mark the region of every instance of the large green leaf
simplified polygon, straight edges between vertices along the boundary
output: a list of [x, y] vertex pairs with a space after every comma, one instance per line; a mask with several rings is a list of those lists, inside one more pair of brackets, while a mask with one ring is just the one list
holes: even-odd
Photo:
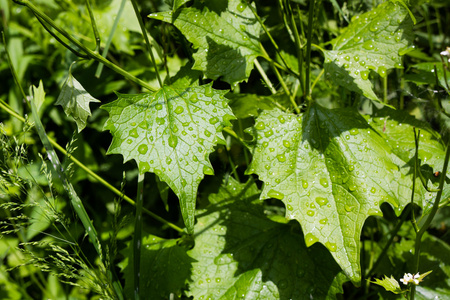
[[307, 249], [302, 239], [302, 234], [297, 224], [285, 224], [272, 221], [265, 216], [263, 207], [258, 199], [259, 192], [252, 180], [242, 185], [231, 179], [228, 183], [222, 186], [217, 194], [212, 194], [209, 198], [211, 205], [204, 210], [198, 212], [198, 222], [195, 228], [199, 234], [196, 238], [194, 248], [187, 253], [196, 261], [192, 263], [192, 275], [188, 295], [198, 299], [335, 299], [337, 294], [342, 292], [342, 285], [347, 279], [326, 249], [319, 244]]
[[400, 53], [404, 50], [412, 43], [413, 35], [412, 31], [413, 23], [408, 11], [401, 1], [387, 1], [371, 11], [358, 16], [354, 17], [349, 25], [340, 36], [332, 41], [333, 50], [329, 51], [324, 51], [325, 59], [325, 67], [327, 74], [334, 82], [351, 90], [361, 93], [365, 96], [373, 100], [378, 99], [372, 89], [372, 85], [368, 78], [371, 70], [377, 72], [380, 76], [385, 77], [389, 69], [402, 67]]
[[[256, 173], [265, 184], [260, 199], [273, 198], [282, 200], [286, 206], [286, 218], [298, 220], [301, 224], [307, 247], [319, 241], [326, 246], [344, 271], [356, 285], [360, 280], [360, 233], [365, 220], [371, 215], [381, 215], [380, 204], [386, 202], [391, 203], [398, 215], [410, 201], [412, 181], [411, 167], [393, 152], [392, 146], [353, 109], [343, 109], [329, 110], [314, 104], [304, 114], [297, 116], [276, 110], [263, 112], [257, 120], [255, 125], [257, 142], [252, 163], [247, 173]], [[418, 185], [416, 198], [425, 197], [428, 202], [432, 195]]]
[[226, 100], [223, 96], [224, 92], [212, 89], [212, 84], [182, 89], [178, 89], [166, 86], [155, 92], [136, 95], [125, 95], [119, 94], [117, 100], [102, 106], [110, 115], [105, 125], [104, 130], [110, 130], [113, 136], [113, 140], [108, 152], [122, 154], [125, 161], [133, 159], [137, 162], [140, 173], [153, 172], [169, 185], [179, 198], [183, 218], [189, 232], [192, 233], [194, 222], [194, 211], [198, 185], [203, 178], [204, 174], [213, 175], [213, 170], [208, 157], [217, 143], [223, 140], [222, 130], [224, 126], [230, 126], [230, 120], [234, 118]]
[[194, 69], [203, 71], [208, 78], [217, 79], [220, 77], [225, 81], [231, 84], [245, 80], [248, 78], [253, 67], [253, 60], [258, 56], [262, 54], [258, 39], [260, 31], [260, 26], [249, 7], [238, 0], [228, 0], [228, 7], [213, 7], [213, 5], [221, 6], [219, 4], [210, 2], [204, 4], [212, 6], [201, 9], [192, 7], [181, 9], [175, 12], [162, 12], [150, 14], [149, 17], [171, 23], [176, 26], [198, 51], [194, 54], [195, 63], [193, 67]]

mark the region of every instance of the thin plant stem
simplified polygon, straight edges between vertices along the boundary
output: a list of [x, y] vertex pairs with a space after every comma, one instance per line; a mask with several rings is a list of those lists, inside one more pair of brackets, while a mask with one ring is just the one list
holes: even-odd
[[134, 300], [140, 300], [140, 259], [141, 255], [142, 233], [142, 218], [143, 198], [144, 184], [145, 174], [139, 174], [138, 179], [138, 188], [136, 200], [136, 206], [135, 221], [133, 241], [133, 278], [134, 286], [133, 284], [134, 292]]
[[[118, 11], [112, 27], [109, 34], [108, 38], [106, 41], [105, 46], [102, 52], [102, 58], [103, 56], [106, 60], [107, 53], [108, 55], [109, 48], [112, 42], [112, 39], [116, 30], [121, 16], [125, 6], [126, 2], [126, 0], [122, 0]], [[100, 78], [103, 68], [104, 64], [103, 63], [99, 63], [95, 75], [98, 78]]]
[[144, 38], [148, 53], [150, 54], [151, 61], [155, 70], [158, 82], [161, 88], [163, 85], [163, 83], [160, 76], [154, 55], [153, 54], [152, 47], [149, 41], [147, 33], [141, 16], [137, 5], [137, 1], [135, 0], [131, 0], [136, 16], [139, 22], [140, 27]]
[[290, 3], [290, 1], [286, 1], [286, 5], [288, 9], [290, 17], [290, 22], [293, 29], [295, 44], [295, 45], [297, 52], [298, 70], [299, 74], [298, 79], [300, 80], [300, 84], [301, 86], [303, 92], [304, 90], [304, 85], [302, 73], [303, 69], [303, 45], [301, 45], [300, 36], [297, 27], [292, 9]]
[[265, 83], [266, 83], [272, 94], [276, 94], [276, 90], [273, 86], [273, 85], [262, 67], [257, 59], [256, 60], [255, 58], [254, 63], [256, 67], [263, 79]]
[[387, 97], [388, 83], [388, 76], [386, 75], [383, 79], [382, 77], [383, 91], [383, 101], [386, 105], [388, 101]]
[[308, 25], [307, 37], [306, 52], [306, 63], [305, 61], [306, 66], [305, 77], [306, 75], [305, 82], [305, 87], [304, 96], [310, 101], [312, 101], [311, 98], [310, 80], [311, 74], [311, 48], [312, 40], [313, 20], [314, 14], [315, 0], [310, 0], [309, 6]]
[[96, 44], [96, 50], [97, 52], [101, 50], [100, 49], [101, 39], [96, 25], [95, 18], [93, 12], [91, 8], [90, 0], [85, 0], [91, 23], [94, 35]]
[[45, 14], [38, 9], [35, 5], [31, 3], [27, 0], [13, 0], [14, 2], [25, 6], [30, 9], [37, 18], [42, 20], [53, 28], [72, 43], [84, 51], [88, 57], [102, 63], [106, 66], [127, 79], [150, 91], [154, 91], [156, 90], [147, 83], [136, 77], [132, 75], [118, 66], [114, 64], [99, 54], [86, 47], [79, 41], [72, 36], [63, 29], [57, 25], [54, 21]]
[[[436, 214], [439, 208], [439, 204], [441, 199], [445, 182], [447, 172], [450, 156], [450, 142], [448, 142], [443, 166], [442, 173], [439, 183], [439, 191], [438, 191], [432, 208], [425, 221], [418, 232], [416, 234], [415, 244], [414, 259], [414, 273], [419, 273], [420, 249], [423, 235], [427, 230]], [[412, 285], [410, 297], [410, 300], [414, 300], [415, 296], [416, 286]]]

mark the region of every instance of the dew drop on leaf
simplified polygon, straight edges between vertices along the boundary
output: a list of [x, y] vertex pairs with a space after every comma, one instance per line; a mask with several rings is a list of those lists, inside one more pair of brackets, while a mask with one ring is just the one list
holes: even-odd
[[286, 158], [284, 154], [281, 154], [277, 155], [277, 157], [278, 161], [283, 162], [287, 161], [286, 160]]
[[304, 180], [302, 180], [302, 186], [304, 189], [308, 188], [308, 182]]
[[147, 153], [148, 149], [148, 146], [145, 144], [141, 144], [138, 148], [138, 152], [143, 155]]
[[283, 145], [287, 148], [291, 147], [290, 146], [290, 142], [286, 140], [283, 140]]
[[268, 130], [263, 134], [267, 137], [267, 138], [273, 135], [273, 131], [274, 130], [270, 129]]
[[203, 166], [203, 173], [207, 175], [214, 175], [214, 172], [212, 168], [208, 166]]
[[289, 204], [286, 205], [288, 206], [286, 206], [289, 211], [293, 211], [293, 207]]
[[247, 6], [248, 5], [244, 2], [240, 2], [237, 6], [236, 8], [239, 12], [243, 12]]
[[174, 113], [181, 114], [184, 110], [184, 108], [182, 106], [178, 106], [174, 111], [176, 112]]
[[177, 146], [178, 142], [178, 137], [174, 135], [171, 135], [168, 140], [168, 143], [170, 147], [175, 148]]
[[307, 235], [306, 233], [305, 240], [306, 246], [308, 247], [312, 245], [318, 241], [319, 240], [314, 234], [310, 233], [308, 233]]
[[259, 130], [263, 130], [265, 128], [265, 124], [262, 122], [258, 122], [255, 126], [256, 129]]
[[284, 198], [284, 194], [273, 189], [271, 189], [268, 193], [268, 195], [269, 197], [281, 200]]
[[169, 166], [171, 164], [172, 160], [170, 157], [166, 157], [166, 162]]
[[327, 224], [328, 220], [327, 218], [323, 218], [325, 219], [322, 219], [318, 222], [323, 225]]
[[144, 173], [149, 171], [150, 169], [150, 167], [148, 163], [146, 162], [140, 161], [139, 164], [139, 169], [141, 173]]
[[129, 138], [127, 141], [128, 144], [131, 144], [132, 142], [131, 138], [130, 140]]
[[284, 124], [285, 122], [285, 118], [281, 115], [277, 117], [279, 118], [277, 119], [281, 122], [280, 123]]
[[163, 107], [162, 104], [159, 103], [155, 105], [156, 110], [162, 110]]
[[315, 212], [311, 210], [308, 210], [307, 213], [307, 215], [311, 217], [315, 215]]
[[385, 76], [386, 78], [387, 72], [387, 71], [385, 67], [384, 66], [380, 66], [378, 69], [378, 71], [377, 71], [380, 76], [384, 78]]
[[130, 136], [135, 138], [139, 137], [138, 133], [136, 128], [132, 128], [134, 129], [130, 130], [129, 134]]
[[326, 178], [321, 178], [320, 180], [320, 184], [324, 187], [326, 187], [324, 188], [328, 187], [328, 182]]
[[157, 117], [156, 119], [156, 123], [159, 125], [163, 125], [165, 122], [164, 118]]
[[337, 250], [337, 247], [335, 243], [326, 242], [325, 245], [328, 249], [329, 251], [334, 252]]
[[327, 204], [328, 202], [327, 198], [321, 197], [316, 197], [315, 201], [321, 206], [323, 206]]
[[369, 71], [365, 70], [366, 71], [361, 71], [360, 73], [361, 77], [363, 80], [367, 80], [369, 76]]
[[376, 188], [374, 187], [372, 187], [370, 191], [370, 192], [374, 194], [375, 192], [376, 194]]
[[210, 124], [215, 124], [220, 121], [219, 120], [217, 117], [212, 117], [214, 118], [210, 118], [209, 121]]

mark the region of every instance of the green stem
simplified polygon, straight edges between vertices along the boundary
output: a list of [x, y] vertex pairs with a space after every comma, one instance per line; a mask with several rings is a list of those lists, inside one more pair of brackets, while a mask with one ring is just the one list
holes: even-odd
[[63, 36], [67, 39], [85, 52], [88, 57], [102, 63], [106, 66], [127, 79], [151, 91], [155, 91], [155, 89], [145, 82], [132, 75], [126, 71], [111, 62], [97, 53], [84, 46], [82, 43], [73, 37], [63, 29], [59, 27], [56, 23], [45, 14], [43, 13], [35, 6], [27, 0], [13, 0], [14, 2], [25, 6], [31, 10], [35, 16], [43, 21], [48, 24], [57, 31]]
[[141, 254], [142, 232], [142, 217], [143, 199], [143, 195], [145, 174], [139, 174], [138, 179], [138, 188], [136, 200], [136, 206], [135, 223], [133, 241], [133, 271], [134, 293], [134, 300], [140, 300], [140, 260]]
[[136, 16], [139, 22], [140, 27], [145, 41], [148, 53], [150, 54], [152, 64], [153, 64], [160, 87], [164, 86], [163, 85], [158, 69], [155, 58], [154, 57], [151, 45], [149, 41], [147, 33], [141, 16], [137, 5], [137, 1], [135, 0], [131, 0]]
[[100, 51], [100, 47], [101, 41], [97, 28], [94, 15], [92, 10], [91, 7], [90, 0], [85, 0], [91, 23], [94, 35], [96, 44], [96, 51]]
[[266, 83], [272, 94], [276, 94], [276, 90], [273, 86], [273, 85], [262, 67], [259, 63], [259, 62], [255, 57], [254, 63], [256, 67], [263, 79], [265, 83]]
[[[423, 235], [427, 230], [436, 214], [439, 208], [439, 203], [441, 199], [445, 182], [448, 167], [450, 155], [450, 140], [447, 144], [446, 154], [444, 160], [444, 165], [442, 171], [442, 175], [440, 179], [439, 186], [439, 191], [438, 191], [430, 213], [429, 214], [418, 232], [417, 232], [415, 241], [414, 264], [414, 274], [419, 273], [420, 249]], [[416, 287], [415, 285], [412, 285], [410, 299], [414, 300]]]
[[388, 76], [386, 75], [383, 79], [382, 77], [383, 89], [383, 101], [386, 105], [388, 100], [387, 97], [388, 83], [387, 78]]
[[[126, 0], [122, 0], [117, 14], [107, 40], [105, 44], [105, 46], [102, 52], [102, 57], [106, 58], [107, 54], [108, 54], [109, 48], [112, 42], [113, 37], [116, 30], [123, 11], [126, 3]], [[101, 63], [99, 63], [95, 75], [98, 78], [100, 78], [102, 71], [104, 65]]]
[[308, 22], [307, 41], [306, 48], [307, 46], [306, 53], [306, 72], [305, 86], [306, 92], [305, 90], [304, 95], [310, 102], [311, 100], [310, 78], [311, 76], [311, 48], [312, 40], [313, 20], [314, 14], [315, 0], [310, 0], [309, 9]]
[[286, 4], [289, 12], [290, 18], [290, 22], [293, 29], [294, 34], [295, 46], [297, 51], [298, 69], [299, 75], [298, 79], [300, 80], [300, 84], [303, 92], [304, 90], [304, 84], [302, 76], [303, 60], [303, 45], [301, 45], [300, 36], [297, 27], [292, 9], [290, 3], [290, 1], [285, 1], [287, 2]]

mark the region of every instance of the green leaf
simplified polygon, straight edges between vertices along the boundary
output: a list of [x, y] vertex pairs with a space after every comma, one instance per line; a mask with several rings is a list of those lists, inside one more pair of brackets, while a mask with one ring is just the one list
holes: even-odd
[[78, 132], [81, 132], [85, 128], [87, 119], [91, 114], [89, 106], [89, 102], [100, 102], [100, 101], [92, 97], [76, 79], [72, 75], [69, 69], [69, 74], [63, 86], [60, 94], [55, 104], [56, 105], [61, 105], [63, 108], [66, 115], [72, 117], [77, 124]]
[[195, 204], [198, 186], [205, 174], [210, 175], [214, 174], [211, 164], [208, 157], [216, 144], [223, 141], [223, 136], [221, 132], [224, 126], [231, 126], [230, 120], [234, 118], [226, 100], [223, 96], [225, 92], [212, 89], [212, 84], [182, 89], [178, 89], [166, 86], [155, 92], [136, 95], [130, 95], [118, 94], [118, 99], [101, 107], [111, 114], [105, 125], [103, 130], [110, 130], [113, 136], [113, 140], [108, 150], [108, 154], [123, 154], [125, 162], [134, 158], [138, 166], [140, 173], [153, 172], [169, 185], [179, 198], [183, 218], [189, 232], [193, 232]]
[[419, 85], [424, 84], [436, 85], [436, 76], [434, 66], [436, 66], [437, 72], [438, 81], [441, 87], [443, 87], [446, 91], [450, 93], [447, 87], [447, 84], [450, 85], [450, 73], [447, 71], [447, 83], [445, 82], [444, 71], [442, 64], [442, 62], [429, 62], [425, 63], [421, 63], [411, 66], [419, 73], [409, 73], [404, 76], [405, 80], [413, 82]]
[[[437, 189], [440, 177], [442, 174], [436, 177], [434, 173], [442, 171], [445, 154], [445, 147], [439, 134], [432, 129], [427, 123], [417, 120], [412, 116], [403, 112], [386, 107], [375, 111], [372, 117], [366, 116], [368, 124], [375, 129], [383, 140], [389, 144], [394, 154], [411, 167], [414, 167], [415, 144], [414, 133], [414, 127], [418, 133], [420, 129], [419, 148], [418, 153], [421, 167], [421, 171], [427, 181], [428, 188]], [[416, 202], [424, 209], [423, 214], [428, 214], [432, 207], [435, 193], [425, 193], [425, 197], [421, 198], [416, 198]], [[445, 183], [441, 201], [442, 203], [450, 197], [450, 186]], [[421, 181], [417, 177], [417, 184], [422, 185]], [[450, 169], [446, 174], [450, 177]]]
[[379, 100], [372, 89], [372, 83], [368, 80], [370, 71], [374, 71], [383, 77], [387, 76], [387, 70], [394, 68], [402, 68], [401, 60], [400, 56], [408, 46], [412, 44], [413, 34], [412, 30], [413, 24], [408, 11], [400, 1], [393, 2], [387, 1], [371, 11], [358, 16], [354, 17], [349, 25], [340, 36], [332, 41], [333, 49], [330, 51], [324, 50], [326, 73], [334, 82], [351, 90], [362, 94], [372, 100]]
[[253, 62], [256, 57], [262, 55], [262, 51], [258, 40], [260, 31], [260, 26], [249, 7], [237, 0], [228, 0], [228, 7], [222, 9], [217, 12], [207, 7], [202, 10], [193, 7], [189, 8], [184, 8], [176, 12], [162, 12], [150, 14], [149, 17], [171, 23], [178, 28], [189, 41], [193, 44], [194, 48], [198, 49], [194, 56], [195, 62], [193, 69], [200, 70], [204, 72], [207, 77], [214, 80], [219, 78], [231, 84], [243, 81], [248, 78], [253, 67]]
[[[194, 261], [187, 255], [185, 250], [177, 244], [177, 240], [167, 240], [151, 235], [142, 239], [141, 262], [144, 264], [140, 271], [141, 295], [145, 295], [144, 299], [168, 299], [171, 293], [180, 295], [186, 281], [190, 276], [191, 272], [191, 263]], [[129, 257], [121, 263], [125, 266], [124, 271], [125, 285], [125, 295], [133, 295], [132, 269], [129, 265]], [[131, 257], [131, 249], [127, 248], [127, 256]]]
[[336, 294], [343, 292], [341, 285], [347, 280], [326, 249], [319, 245], [307, 249], [302, 241], [302, 234], [297, 224], [282, 224], [270, 220], [265, 216], [263, 207], [258, 199], [259, 192], [253, 181], [241, 185], [231, 178], [229, 182], [221, 187], [218, 193], [210, 195], [209, 199], [212, 204], [206, 209], [198, 212], [198, 221], [195, 228], [199, 234], [196, 238], [194, 248], [187, 253], [196, 261], [192, 265], [192, 275], [187, 296], [192, 296], [196, 299], [313, 299], [336, 299]]
[[400, 286], [397, 280], [392, 276], [390, 278], [385, 275], [385, 276], [382, 280], [378, 279], [375, 279], [375, 281], [368, 281], [370, 282], [379, 285], [383, 287], [388, 291], [398, 294], [404, 293], [400, 287]]
[[36, 106], [37, 111], [40, 112], [40, 109], [42, 105], [45, 101], [45, 92], [43, 86], [42, 80], [39, 81], [39, 86], [36, 88], [33, 84], [32, 88], [33, 96]]
[[[310, 246], [317, 242], [324, 244], [350, 279], [357, 285], [360, 281], [360, 233], [365, 220], [371, 215], [381, 215], [380, 204], [386, 202], [391, 204], [399, 215], [410, 200], [412, 182], [410, 168], [407, 164], [393, 153], [392, 148], [366, 120], [354, 110], [349, 108], [332, 110], [326, 109], [316, 104], [311, 106], [304, 114], [297, 116], [276, 110], [263, 112], [258, 118], [255, 125], [257, 142], [252, 163], [247, 172], [257, 174], [264, 183], [261, 199], [274, 198], [282, 200], [286, 206], [286, 218], [299, 220], [305, 235], [306, 246]], [[418, 185], [416, 192], [418, 197], [425, 197], [424, 189]]]

